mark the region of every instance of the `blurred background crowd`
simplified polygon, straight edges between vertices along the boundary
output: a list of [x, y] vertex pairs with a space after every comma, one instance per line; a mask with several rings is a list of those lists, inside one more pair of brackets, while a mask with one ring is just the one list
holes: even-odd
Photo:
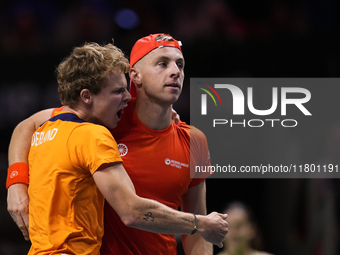
[[[0, 91], [2, 99], [0, 103], [0, 179], [2, 183], [0, 210], [1, 229], [0, 234], [0, 254], [9, 255], [25, 254], [29, 246], [6, 211], [6, 194], [5, 184], [7, 168], [7, 151], [11, 134], [16, 124], [38, 110], [60, 106], [56, 90], [57, 86], [54, 72], [57, 65], [74, 47], [90, 41], [101, 43], [114, 42], [128, 57], [135, 40], [150, 34], [162, 32], [170, 34], [184, 44], [182, 48], [186, 62], [185, 72], [186, 78], [182, 96], [174, 107], [185, 121], [190, 123], [189, 110], [189, 89], [190, 77], [340, 77], [340, 30], [339, 26], [340, 2], [335, 0], [183, 0], [164, 1], [148, 0], [141, 1], [101, 0], [48, 1], [30, 0], [1, 0], [0, 5]], [[257, 222], [257, 232], [261, 240], [259, 249], [278, 255], [340, 255], [339, 206], [340, 179], [212, 179], [207, 181], [207, 202], [209, 211], [224, 209], [226, 204], [236, 200], [244, 202], [251, 207]], [[320, 161], [325, 160], [329, 163], [340, 163], [340, 116], [335, 114], [327, 127], [320, 128], [320, 150], [316, 152]], [[340, 105], [337, 99], [339, 91], [331, 91], [333, 105], [327, 105], [328, 101], [314, 103], [314, 109], [330, 107], [336, 112]], [[263, 153], [269, 153], [271, 147], [267, 146]], [[246, 140], [250, 144], [259, 141]], [[215, 246], [215, 255], [220, 251]]]

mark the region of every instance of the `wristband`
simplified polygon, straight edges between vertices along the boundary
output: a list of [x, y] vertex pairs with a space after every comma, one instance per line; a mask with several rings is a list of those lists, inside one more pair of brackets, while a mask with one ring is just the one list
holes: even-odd
[[23, 183], [27, 185], [29, 184], [29, 167], [27, 163], [22, 162], [18, 162], [13, 164], [8, 168], [8, 173], [7, 177], [6, 186], [7, 189], [13, 184], [19, 183]]
[[195, 234], [198, 228], [198, 222], [197, 218], [195, 214], [193, 214], [195, 218], [195, 223], [193, 231], [192, 230], [191, 235]]

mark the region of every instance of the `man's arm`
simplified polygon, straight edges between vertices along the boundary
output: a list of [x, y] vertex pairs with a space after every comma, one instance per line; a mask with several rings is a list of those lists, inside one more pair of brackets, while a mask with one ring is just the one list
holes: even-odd
[[[10, 166], [16, 163], [21, 162], [28, 163], [28, 155], [31, 144], [31, 139], [34, 132], [41, 124], [50, 118], [52, 113], [53, 109], [46, 109], [48, 110], [41, 111], [35, 114], [23, 121], [18, 124], [14, 130], [11, 139], [9, 147], [8, 156], [8, 162]], [[25, 240], [29, 240], [28, 227], [28, 210], [29, 200], [28, 193], [27, 189], [28, 189], [27, 185], [23, 183], [15, 183], [8, 188], [7, 205], [7, 209], [13, 219], [19, 228], [22, 232], [24, 236]]]
[[[181, 212], [168, 207], [156, 201], [140, 197], [136, 195], [134, 187], [122, 164], [118, 163], [104, 165], [92, 175], [99, 189], [109, 203], [117, 213], [125, 225], [136, 228], [152, 232], [164, 234], [190, 234], [194, 229], [195, 224], [194, 215], [190, 213]], [[207, 216], [197, 215], [198, 223], [198, 228], [196, 233], [202, 235], [204, 239], [222, 248], [222, 242], [228, 230], [228, 224], [225, 220], [226, 216], [217, 213], [213, 213]]]
[[[205, 180], [199, 184], [195, 186], [188, 189], [187, 193], [182, 196], [182, 200], [181, 211], [189, 212], [197, 214], [206, 215], [207, 212], [206, 207], [206, 189]], [[185, 254], [188, 255], [196, 254], [199, 255], [212, 255], [213, 251], [212, 245], [204, 240], [201, 236], [197, 235], [182, 235], [182, 243]]]

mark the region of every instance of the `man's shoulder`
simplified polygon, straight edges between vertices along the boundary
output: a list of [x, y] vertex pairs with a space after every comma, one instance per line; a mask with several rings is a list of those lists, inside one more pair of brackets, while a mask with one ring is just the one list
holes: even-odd
[[90, 123], [82, 123], [72, 127], [68, 136], [68, 146], [73, 146], [76, 148], [87, 148], [88, 151], [98, 150], [102, 151], [104, 148], [109, 149], [116, 148], [117, 144], [115, 140], [109, 130], [105, 127], [101, 125]]
[[176, 126], [181, 130], [184, 132], [187, 132], [191, 138], [204, 139], [205, 139], [205, 134], [199, 129], [192, 125], [189, 125], [184, 122], [180, 121]]
[[[105, 127], [101, 125], [88, 122], [83, 122], [85, 123], [81, 123], [75, 124], [74, 129], [74, 131], [81, 133], [88, 134], [89, 136], [93, 136], [95, 137], [101, 134], [109, 134], [111, 135], [110, 131]], [[85, 135], [84, 139], [86, 137]]]
[[80, 118], [75, 114], [66, 112], [55, 115], [51, 118], [42, 125], [41, 128], [44, 128], [44, 126], [57, 128], [66, 132], [70, 134], [77, 134], [78, 136], [82, 136], [84, 140], [86, 140], [91, 137], [95, 137], [101, 134], [111, 134], [107, 128], [101, 125], [88, 122]]
[[190, 125], [189, 125], [186, 123], [182, 121], [180, 121], [176, 124], [173, 123], [174, 126], [181, 130], [186, 131], [184, 132], [189, 132], [190, 130]]

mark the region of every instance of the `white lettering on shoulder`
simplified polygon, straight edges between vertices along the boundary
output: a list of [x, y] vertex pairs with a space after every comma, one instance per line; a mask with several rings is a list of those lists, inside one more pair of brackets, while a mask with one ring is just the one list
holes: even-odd
[[45, 134], [45, 132], [35, 132], [32, 137], [31, 147], [32, 146], [37, 146], [48, 141], [50, 141], [54, 139], [58, 131], [58, 129], [56, 128], [48, 130]]

